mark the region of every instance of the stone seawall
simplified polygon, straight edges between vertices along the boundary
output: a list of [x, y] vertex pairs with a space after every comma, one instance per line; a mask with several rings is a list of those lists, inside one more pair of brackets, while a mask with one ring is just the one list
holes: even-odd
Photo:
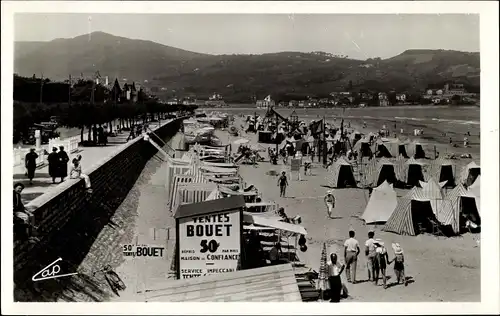
[[[58, 263], [61, 267], [61, 274], [71, 272], [78, 266], [80, 260], [86, 253], [99, 233], [133, 186], [148, 161], [157, 153], [157, 149], [142, 138], [138, 137], [117, 149], [114, 153], [84, 171], [90, 178], [93, 190], [91, 195], [87, 194], [84, 188], [84, 181], [79, 179], [69, 179], [60, 185], [54, 190], [40, 196], [29, 203], [26, 207], [33, 212], [40, 242], [34, 245], [19, 242], [14, 245], [14, 279], [16, 286], [21, 287], [27, 282], [32, 282], [31, 277], [44, 267], [60, 257], [64, 260]], [[182, 120], [182, 117], [157, 128], [154, 132], [163, 142], [167, 142], [179, 130]], [[151, 135], [152, 139], [158, 142], [163, 146], [155, 136]], [[81, 238], [72, 238], [74, 234], [79, 234]]]

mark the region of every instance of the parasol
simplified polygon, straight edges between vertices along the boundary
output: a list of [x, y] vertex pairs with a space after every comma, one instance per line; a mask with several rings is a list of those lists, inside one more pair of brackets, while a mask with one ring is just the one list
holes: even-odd
[[326, 247], [326, 243], [323, 243], [323, 247], [321, 255], [319, 273], [318, 279], [316, 285], [316, 289], [321, 290], [323, 295], [323, 291], [325, 291], [329, 289], [328, 276], [327, 258]]

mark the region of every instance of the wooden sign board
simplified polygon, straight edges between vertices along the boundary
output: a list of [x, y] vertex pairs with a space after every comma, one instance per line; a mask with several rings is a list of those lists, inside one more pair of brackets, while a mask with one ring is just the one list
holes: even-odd
[[237, 271], [241, 255], [243, 247], [242, 228], [243, 208], [245, 204], [243, 197], [238, 195], [227, 198], [208, 201], [197, 203], [180, 205], [175, 215], [177, 227], [177, 275], [179, 279], [183, 279]]

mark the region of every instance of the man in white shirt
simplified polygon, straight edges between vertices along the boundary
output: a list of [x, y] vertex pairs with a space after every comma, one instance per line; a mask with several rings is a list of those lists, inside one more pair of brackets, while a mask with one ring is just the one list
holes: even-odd
[[[344, 244], [344, 256], [346, 264], [346, 273], [347, 279], [349, 283], [356, 283], [356, 274], [357, 258], [360, 252], [359, 243], [355, 238], [355, 232], [351, 229], [349, 232], [349, 239], [346, 240]], [[351, 265], [352, 267], [352, 279], [351, 276]]]
[[375, 275], [374, 269], [374, 265], [373, 261], [375, 257], [376, 251], [376, 247], [374, 237], [374, 233], [375, 232], [371, 231], [368, 234], [368, 239], [365, 243], [365, 254], [367, 258], [368, 280], [368, 281], [372, 281]]

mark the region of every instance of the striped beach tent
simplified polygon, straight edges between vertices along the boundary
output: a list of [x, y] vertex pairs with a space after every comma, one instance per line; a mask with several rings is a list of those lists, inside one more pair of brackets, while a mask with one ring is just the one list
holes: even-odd
[[384, 145], [388, 150], [392, 157], [397, 157], [401, 155], [405, 158], [409, 158], [406, 148], [406, 142], [402, 141], [398, 138], [392, 138], [394, 139], [389, 139], [389, 141], [383, 143]]
[[456, 173], [456, 167], [452, 161], [439, 156], [438, 158], [432, 161], [428, 169], [424, 174], [425, 181], [430, 181], [428, 180], [433, 179], [439, 182], [447, 181], [445, 186], [454, 187], [456, 183], [455, 179]]
[[468, 187], [468, 191], [471, 195], [475, 197], [476, 205], [478, 211], [480, 214], [480, 184], [481, 176], [479, 175], [471, 186]]
[[423, 144], [416, 140], [412, 140], [414, 141], [409, 142], [406, 147], [408, 156], [417, 159], [421, 159], [426, 158], [424, 149]]
[[356, 153], [357, 151], [361, 157], [370, 157], [373, 155], [373, 151], [371, 146], [370, 145], [371, 141], [370, 138], [365, 136], [365, 137], [356, 142], [354, 146], [353, 145], [353, 149]]
[[395, 170], [396, 180], [402, 183], [406, 183], [407, 175], [406, 176], [407, 167], [406, 162], [407, 160], [402, 155], [398, 155], [396, 159], [393, 160]]
[[385, 158], [381, 158], [378, 162], [374, 159], [373, 159], [367, 164], [364, 172], [366, 176], [365, 185], [368, 186], [377, 186], [381, 184], [385, 181], [387, 181], [390, 183], [396, 183], [396, 172], [394, 163], [389, 160]]
[[393, 155], [389, 149], [388, 147], [389, 145], [389, 141], [388, 143], [387, 139], [379, 139], [375, 142], [374, 147], [375, 156], [378, 158], [385, 157], [385, 158], [389, 158], [393, 157]]
[[407, 235], [414, 236], [426, 231], [429, 232], [433, 231], [433, 226], [437, 221], [436, 217], [431, 204], [431, 200], [422, 188], [413, 187], [408, 194], [398, 200], [396, 208], [383, 227], [383, 231], [392, 232], [403, 235]]
[[386, 222], [396, 208], [397, 204], [397, 194], [393, 188], [393, 185], [388, 183], [386, 180], [382, 184], [375, 188], [373, 190], [367, 205], [363, 214], [361, 218], [365, 221], [366, 224], [375, 223], [379, 223]]
[[480, 166], [478, 165], [473, 161], [468, 164], [462, 168], [459, 178], [459, 183], [464, 184], [462, 185], [468, 186], [472, 185], [480, 174]]
[[405, 164], [405, 170], [404, 174], [403, 179], [402, 181], [408, 185], [412, 186], [416, 186], [420, 185], [420, 181], [422, 181], [425, 179], [424, 174], [425, 174], [425, 170], [424, 166], [426, 165], [425, 162], [416, 160], [416, 159], [412, 157], [406, 161]]
[[451, 226], [454, 233], [459, 234], [460, 232], [460, 220], [462, 215], [465, 215], [474, 222], [479, 224], [480, 218], [475, 202], [475, 198], [459, 183], [454, 189], [449, 191], [439, 207], [436, 217], [439, 222], [444, 225]]
[[356, 181], [354, 177], [352, 165], [348, 162], [347, 162], [343, 156], [341, 156], [328, 168], [326, 178], [327, 184], [329, 187], [340, 188], [344, 188], [350, 186], [356, 187]]

